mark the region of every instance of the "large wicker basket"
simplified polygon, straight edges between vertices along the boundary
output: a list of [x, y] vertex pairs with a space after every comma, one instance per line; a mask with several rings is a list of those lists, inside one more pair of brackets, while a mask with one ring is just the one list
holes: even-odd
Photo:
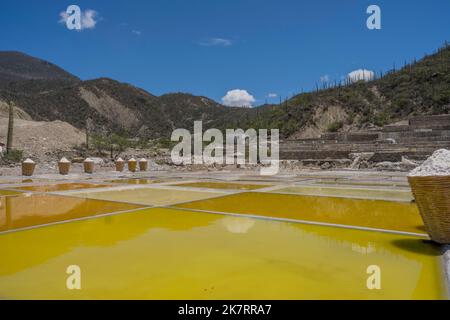
[[23, 162], [22, 165], [22, 175], [25, 176], [29, 177], [33, 176], [36, 165], [35, 163], [27, 162]]
[[139, 161], [139, 165], [140, 171], [147, 171], [148, 169], [148, 161], [146, 159], [142, 159]]
[[125, 165], [125, 161], [124, 161], [120, 159], [115, 162], [116, 170], [118, 172], [123, 172], [124, 170]]
[[59, 173], [62, 175], [68, 175], [70, 170], [71, 164], [70, 162], [60, 162], [58, 163]]
[[94, 172], [94, 161], [93, 161], [90, 159], [86, 159], [83, 163], [85, 173], [89, 174], [93, 174]]
[[408, 179], [427, 230], [433, 241], [442, 244], [450, 244], [450, 176], [433, 176], [429, 177], [409, 177]]
[[128, 161], [128, 169], [129, 171], [134, 173], [135, 171], [136, 173], [137, 167], [137, 161], [133, 159], [132, 159]]

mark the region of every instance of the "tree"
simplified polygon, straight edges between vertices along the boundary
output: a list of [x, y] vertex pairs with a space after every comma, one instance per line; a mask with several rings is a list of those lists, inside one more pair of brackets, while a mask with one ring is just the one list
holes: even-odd
[[89, 117], [86, 121], [86, 149], [89, 150], [90, 146], [90, 137], [92, 130], [93, 132], [94, 125], [93, 120], [90, 118]]
[[111, 159], [114, 159], [114, 151], [117, 151], [118, 153], [119, 154], [125, 150], [130, 144], [129, 140], [125, 137], [117, 134], [111, 134], [107, 140], [110, 148], [110, 151]]
[[109, 151], [111, 159], [114, 159], [114, 154], [115, 150], [119, 154], [125, 150], [125, 149], [131, 145], [130, 141], [124, 136], [119, 135], [114, 133], [104, 136], [93, 136], [92, 141], [94, 146], [98, 151], [99, 153], [103, 153], [103, 151]]

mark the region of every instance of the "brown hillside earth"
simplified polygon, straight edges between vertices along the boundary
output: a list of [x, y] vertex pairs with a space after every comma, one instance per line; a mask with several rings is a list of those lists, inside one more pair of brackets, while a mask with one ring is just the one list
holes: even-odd
[[[62, 121], [46, 122], [39, 122], [20, 119], [15, 119], [14, 124], [14, 143], [13, 148], [24, 152], [24, 157], [31, 157], [43, 161], [54, 158], [61, 153], [72, 151], [74, 146], [78, 146], [84, 142], [86, 138], [84, 133], [67, 123]], [[0, 118], [0, 143], [6, 143], [8, 118]]]

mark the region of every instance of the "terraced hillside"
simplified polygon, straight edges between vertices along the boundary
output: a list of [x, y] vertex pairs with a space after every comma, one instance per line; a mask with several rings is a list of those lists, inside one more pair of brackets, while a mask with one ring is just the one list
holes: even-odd
[[412, 117], [406, 124], [385, 126], [381, 129], [351, 133], [328, 133], [317, 139], [309, 139], [287, 140], [281, 144], [281, 159], [298, 160], [308, 164], [338, 163], [347, 160], [354, 160], [362, 154], [366, 162], [377, 163], [388, 161], [393, 162], [400, 162], [405, 159], [422, 161], [426, 159], [435, 151], [443, 148], [450, 149], [450, 115], [442, 115], [440, 116], [424, 116]]

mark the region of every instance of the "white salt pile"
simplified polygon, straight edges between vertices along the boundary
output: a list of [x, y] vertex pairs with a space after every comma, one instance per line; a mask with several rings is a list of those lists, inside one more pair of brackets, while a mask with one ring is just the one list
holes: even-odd
[[430, 176], [450, 176], [450, 150], [442, 149], [437, 151], [420, 166], [417, 168], [410, 172], [409, 176], [413, 177]]
[[63, 157], [59, 162], [60, 163], [70, 163], [70, 162], [67, 158]]
[[28, 158], [29, 159], [26, 159], [23, 163], [29, 164], [33, 164], [36, 163], [32, 160]]

